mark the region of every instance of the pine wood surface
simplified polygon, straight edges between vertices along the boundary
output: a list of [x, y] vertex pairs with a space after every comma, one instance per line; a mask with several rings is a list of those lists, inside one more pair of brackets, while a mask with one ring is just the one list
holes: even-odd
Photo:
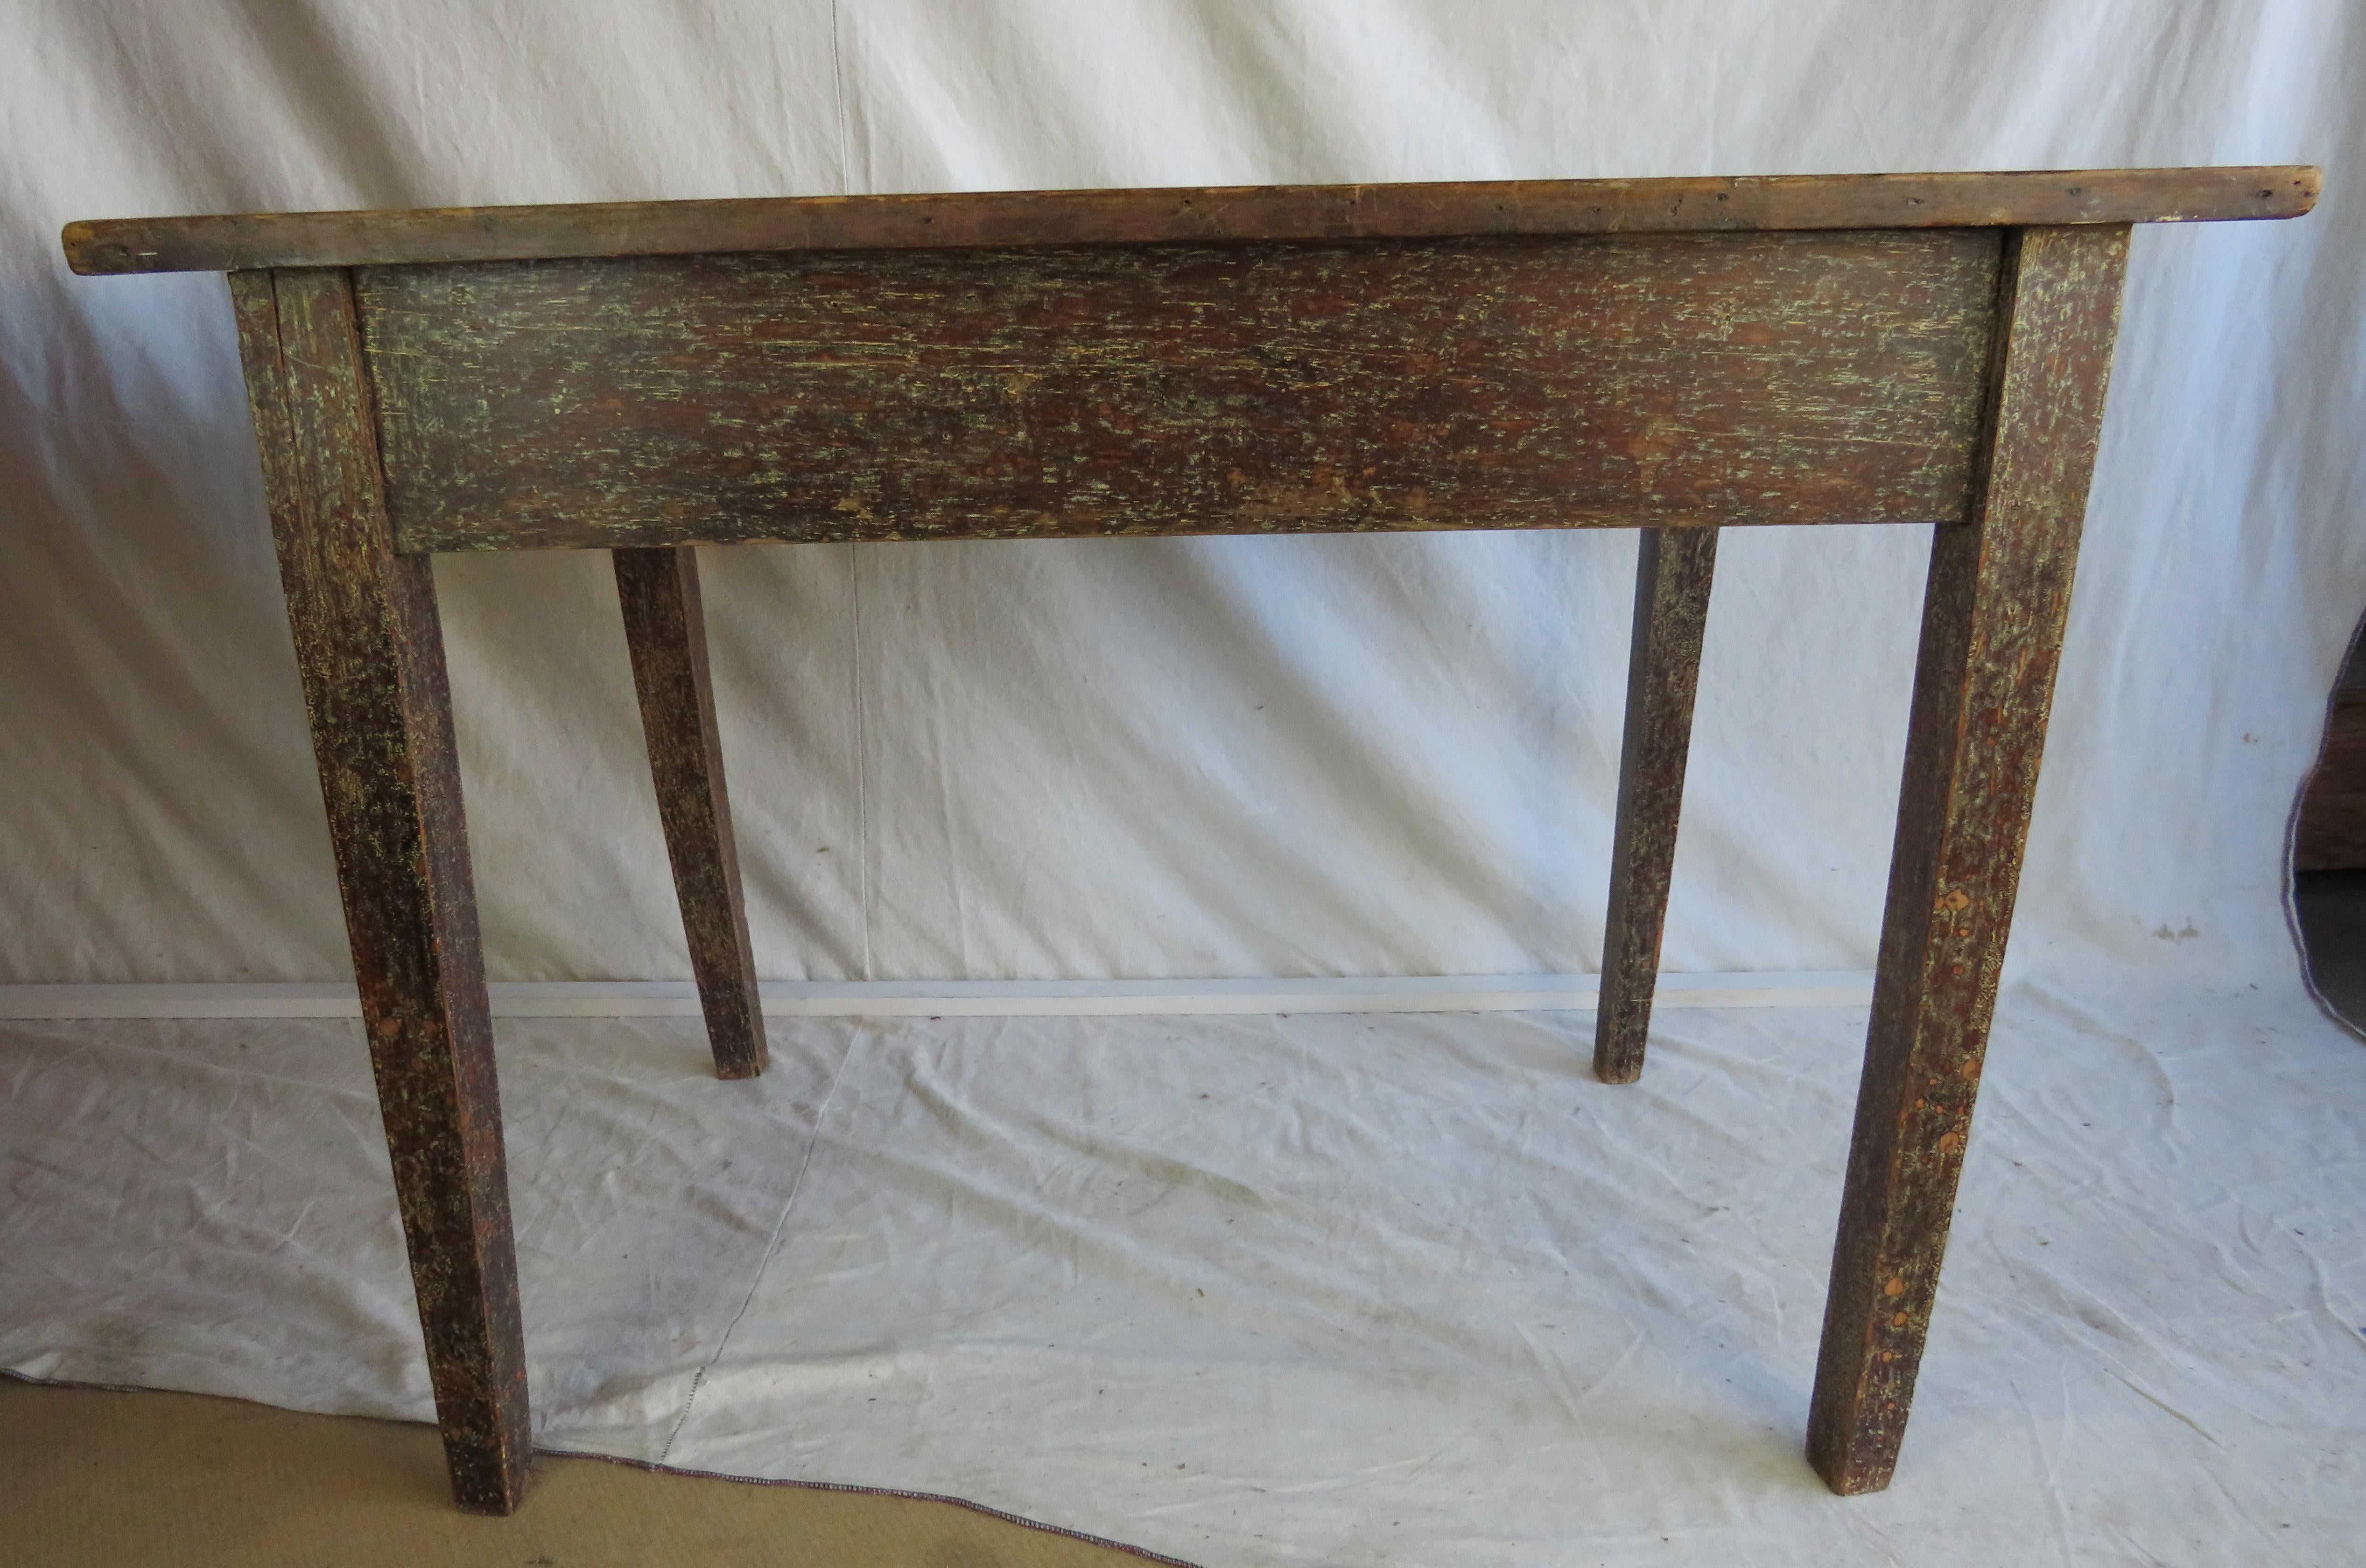
[[669, 1473], [588, 1457], [536, 1456], [533, 1505], [502, 1520], [467, 1517], [451, 1509], [434, 1429], [406, 1421], [307, 1414], [208, 1395], [35, 1383], [0, 1376], [0, 1474], [7, 1475], [6, 1531], [0, 1560], [10, 1568], [1135, 1568], [1169, 1560], [949, 1499]]
[[63, 228], [62, 244], [75, 273], [104, 274], [795, 250], [1274, 241], [2230, 220], [2301, 216], [2315, 204], [2322, 179], [2314, 166], [2280, 166], [1439, 183], [850, 196], [75, 220]]

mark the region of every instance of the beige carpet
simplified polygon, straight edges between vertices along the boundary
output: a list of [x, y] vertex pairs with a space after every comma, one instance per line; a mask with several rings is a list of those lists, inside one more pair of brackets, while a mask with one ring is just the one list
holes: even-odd
[[506, 1520], [464, 1517], [448, 1504], [435, 1432], [421, 1425], [297, 1414], [243, 1402], [187, 1394], [49, 1386], [0, 1378], [0, 1564], [70, 1568], [173, 1563], [177, 1568], [660, 1568], [676, 1563], [708, 1568], [854, 1568], [886, 1563], [949, 1568], [1098, 1568], [1142, 1562], [1141, 1557], [943, 1502], [659, 1473], [595, 1460], [544, 1458], [524, 1508]]

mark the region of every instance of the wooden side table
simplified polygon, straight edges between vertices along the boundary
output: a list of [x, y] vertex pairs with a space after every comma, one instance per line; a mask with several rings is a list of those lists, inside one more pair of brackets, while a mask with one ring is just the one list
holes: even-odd
[[1642, 1066], [1718, 529], [1745, 523], [1936, 524], [1876, 993], [1808, 1436], [1808, 1457], [1835, 1492], [1878, 1490], [1891, 1477], [1937, 1284], [2022, 857], [2135, 222], [2296, 217], [2315, 202], [2315, 169], [2281, 168], [1062, 192], [211, 217], [69, 224], [64, 247], [76, 272], [227, 271], [450, 1474], [463, 1507], [506, 1513], [520, 1501], [532, 1446], [493, 1058], [430, 554], [437, 551], [598, 547], [612, 551], [668, 846], [719, 1074], [749, 1076], [766, 1058], [704, 654], [693, 543], [1600, 526], [1644, 529], [1594, 1067], [1606, 1082], [1633, 1081]]

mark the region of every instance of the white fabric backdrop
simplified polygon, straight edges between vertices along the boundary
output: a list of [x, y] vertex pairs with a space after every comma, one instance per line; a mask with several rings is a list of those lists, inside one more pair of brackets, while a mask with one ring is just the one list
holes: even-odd
[[[2343, 1561], [2365, 1391], [2358, 1137], [2366, 1061], [2303, 997], [2282, 913], [2282, 833], [2365, 580], [2363, 17], [2355, 6], [1723, 4], [1527, 5], [166, 6], [1, 0], [0, 355], [0, 981], [318, 980], [348, 967], [220, 280], [70, 278], [54, 248], [66, 218], [155, 212], [1006, 186], [2324, 161], [2328, 195], [2301, 223], [2142, 230], [1992, 1078], [1907, 1473], [1884, 1499], [1830, 1501], [1795, 1458], [1862, 1013], [1670, 1017], [1642, 1090], [1592, 1086], [1569, 1018], [776, 1025], [776, 1069], [757, 1085], [713, 1084], [687, 1025], [520, 1024], [501, 1030], [540, 1431], [549, 1442], [734, 1471], [946, 1490], [1211, 1561], [1391, 1562], [1685, 1561]], [[1596, 962], [1633, 542], [1575, 534], [708, 551], [709, 614], [760, 965], [778, 979], [1510, 973]], [[208, 1388], [310, 1407], [424, 1415], [416, 1339], [354, 1028], [287, 1024], [11, 1025], [0, 1042], [0, 1363], [41, 1374]], [[1865, 969], [1878, 919], [1925, 543], [1914, 531], [1757, 532], [1723, 544], [1667, 959], [1677, 969]], [[604, 562], [558, 554], [441, 566], [490, 968], [498, 979], [666, 978], [686, 973]]]
[[[154, 212], [1041, 185], [2324, 161], [2329, 193], [2304, 221], [2142, 230], [2015, 951], [2022, 970], [2293, 983], [2281, 906], [2280, 839], [2344, 639], [2366, 596], [2359, 137], [2366, 19], [2354, 6], [1950, 5], [1903, 17], [1887, 4], [1612, 4], [614, 6], [10, 4], [0, 88], [12, 153], [0, 175], [0, 420], [9, 569], [1, 575], [0, 979], [23, 981], [327, 979], [348, 969], [220, 279], [72, 279], [54, 242], [63, 219]], [[710, 550], [711, 611], [760, 964], [770, 978], [1132, 977], [1588, 970], [1597, 960], [1633, 543], [1620, 534]], [[1865, 969], [1877, 924], [1925, 543], [1911, 531], [1736, 532], [1723, 553], [1666, 961], [1676, 969]], [[592, 555], [456, 560], [440, 568], [491, 972], [503, 980], [686, 975], [604, 564]]]

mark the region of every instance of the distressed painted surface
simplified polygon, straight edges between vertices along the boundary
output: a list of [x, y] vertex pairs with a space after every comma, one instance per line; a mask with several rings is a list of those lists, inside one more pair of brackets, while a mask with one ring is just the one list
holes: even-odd
[[760, 255], [368, 269], [357, 274], [399, 547], [406, 551], [795, 540], [1960, 520], [1966, 507], [2000, 240], [1994, 230]]
[[1897, 837], [1868, 1040], [1809, 1426], [1808, 1456], [1833, 1490], [1850, 1495], [1886, 1487], [1896, 1463], [1944, 1256], [2022, 859], [2115, 336], [2128, 235], [2124, 228], [2024, 230], [2009, 243], [1990, 445], [1974, 520], [1934, 536]]
[[[1835, 232], [740, 255], [246, 274], [232, 278], [252, 398], [447, 1453], [465, 1506], [513, 1507], [530, 1453], [498, 1109], [428, 549], [619, 546], [618, 575], [667, 831], [721, 1066], [762, 1048], [697, 611], [690, 541], [1630, 524], [1655, 529], [1641, 583], [1599, 1063], [1613, 1080], [1639, 1067], [1717, 526], [1742, 522], [1938, 521], [1889, 905], [1809, 1435], [1809, 1456], [1838, 1492], [1877, 1490], [1894, 1468], [1938, 1274], [2019, 873], [2114, 330], [2127, 230], [2093, 226], [2010, 231]], [[746, 1042], [725, 1040], [742, 994]]]
[[1718, 537], [1716, 530], [1647, 531], [1641, 543], [1594, 1053], [1594, 1071], [1606, 1083], [1633, 1083], [1642, 1070], [1662, 943]]
[[695, 553], [686, 547], [615, 550], [614, 566], [653, 778], [690, 953], [718, 1075], [727, 1080], [758, 1076], [767, 1063], [768, 1052], [747, 924], [710, 677]]
[[1371, 239], [1523, 234], [1616, 233], [2178, 221], [2293, 217], [2310, 210], [2322, 181], [2313, 166], [1443, 183], [864, 196], [120, 219], [68, 223], [61, 239], [71, 267], [84, 274], [824, 249]]
[[521, 1498], [531, 1456], [526, 1385], [497, 1086], [443, 651], [430, 562], [394, 554], [346, 273], [236, 274], [231, 287], [265, 486], [334, 849], [364, 1018], [452, 1484], [464, 1508], [506, 1514]]

